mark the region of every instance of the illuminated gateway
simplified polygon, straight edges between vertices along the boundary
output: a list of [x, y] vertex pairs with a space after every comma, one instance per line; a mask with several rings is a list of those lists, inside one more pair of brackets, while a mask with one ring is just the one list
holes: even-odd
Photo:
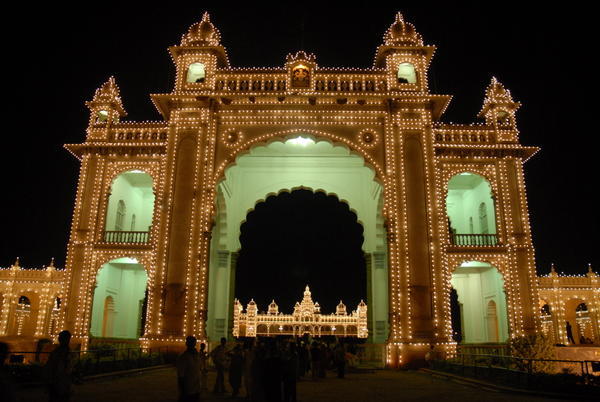
[[345, 337], [367, 338], [368, 334], [367, 321], [367, 305], [361, 300], [356, 310], [349, 314], [342, 301], [337, 305], [335, 314], [327, 315], [321, 313], [319, 304], [312, 301], [310, 289], [306, 286], [302, 301], [295, 304], [293, 314], [284, 314], [279, 312], [279, 308], [274, 300], [270, 303], [266, 313], [260, 313], [254, 300], [249, 301], [244, 314], [242, 305], [236, 298], [234, 302], [233, 319], [233, 328], [232, 332], [234, 337], [248, 337], [282, 335], [302, 336], [306, 334], [315, 337], [330, 335]]
[[[522, 165], [538, 150], [520, 144], [515, 117], [519, 104], [495, 77], [485, 91], [479, 124], [459, 125], [440, 121], [452, 97], [429, 92], [428, 70], [434, 50], [399, 13], [386, 32], [370, 69], [319, 67], [316, 55], [300, 52], [288, 56], [279, 68], [232, 68], [218, 31], [206, 13], [169, 52], [177, 69], [172, 92], [150, 95], [162, 119], [149, 122], [129, 122], [114, 78], [110, 78], [87, 104], [91, 115], [84, 142], [64, 146], [82, 162], [65, 269], [26, 270], [16, 264], [0, 271], [0, 336], [36, 339], [68, 328], [84, 350], [99, 339], [139, 339], [143, 346], [180, 345], [189, 333], [212, 342], [235, 332], [233, 285], [241, 224], [255, 204], [281, 192], [301, 188], [328, 194], [349, 205], [363, 227], [368, 313], [358, 306], [358, 320], [366, 319], [369, 345], [380, 348], [383, 361], [393, 368], [422, 359], [430, 343], [447, 350], [454, 350], [451, 304], [461, 304], [463, 343], [504, 342], [509, 337], [543, 331]], [[541, 278], [545, 299], [544, 327], [565, 343], [564, 317], [586, 318], [586, 333], [600, 341], [597, 312], [600, 307], [597, 276], [591, 272], [583, 279], [561, 285], [563, 278]], [[582, 302], [573, 304], [567, 300], [573, 296]], [[360, 321], [357, 336], [364, 334]]]

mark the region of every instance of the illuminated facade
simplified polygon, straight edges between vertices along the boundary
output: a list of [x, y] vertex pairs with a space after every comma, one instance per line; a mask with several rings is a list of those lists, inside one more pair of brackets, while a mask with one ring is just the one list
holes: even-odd
[[7, 268], [0, 268], [0, 337], [18, 344], [19, 339], [36, 339], [48, 337], [56, 332], [59, 327], [58, 323], [61, 304], [65, 272], [56, 268], [53, 259], [48, 266], [40, 269], [22, 269], [18, 257], [14, 264]]
[[[596, 345], [600, 343], [600, 329], [598, 311], [600, 311], [600, 277], [589, 267], [586, 275], [573, 276], [559, 275], [552, 266], [551, 271], [548, 276], [538, 277], [542, 331], [555, 342], [569, 345], [593, 342]], [[571, 327], [573, 342], [567, 339], [567, 322]]]
[[313, 302], [310, 290], [306, 285], [302, 301], [295, 304], [293, 314], [284, 314], [279, 312], [279, 308], [274, 300], [270, 303], [266, 313], [259, 312], [258, 307], [252, 299], [248, 304], [245, 312], [239, 300], [235, 299], [233, 309], [233, 336], [240, 337], [272, 336], [283, 335], [302, 336], [306, 334], [315, 337], [330, 335], [345, 337], [367, 338], [368, 334], [367, 321], [367, 306], [362, 300], [355, 310], [348, 314], [346, 307], [341, 300], [337, 306], [335, 314], [326, 315], [321, 313], [319, 303]]
[[270, 68], [232, 68], [217, 30], [206, 13], [183, 37], [180, 45], [168, 48], [177, 70], [173, 92], [150, 95], [163, 120], [147, 122], [124, 121], [126, 115], [115, 80], [110, 78], [87, 104], [91, 116], [84, 143], [64, 146], [81, 161], [81, 167], [66, 266], [59, 327], [73, 331], [75, 341], [87, 347], [91, 338], [139, 338], [143, 345], [181, 344], [188, 334], [212, 341], [233, 334], [233, 284], [241, 223], [256, 203], [275, 193], [303, 188], [336, 196], [351, 207], [364, 229], [364, 249], [367, 265], [368, 336], [371, 343], [385, 345], [386, 364], [395, 367], [422, 359], [430, 343], [453, 350], [450, 296], [454, 287], [463, 308], [463, 321], [477, 324], [463, 326], [472, 342], [498, 341], [541, 330], [534, 260], [522, 164], [538, 150], [519, 143], [515, 114], [520, 105], [494, 77], [485, 91], [479, 122], [465, 126], [440, 122], [452, 96], [432, 94], [428, 86], [428, 69], [435, 48], [424, 43], [417, 31], [398, 14], [377, 50], [372, 68], [321, 68], [315, 55], [300, 52], [288, 56], [282, 66]]

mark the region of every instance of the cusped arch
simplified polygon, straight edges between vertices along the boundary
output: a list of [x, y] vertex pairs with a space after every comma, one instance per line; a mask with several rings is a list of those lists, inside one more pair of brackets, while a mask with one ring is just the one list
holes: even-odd
[[240, 221], [240, 225], [244, 224], [247, 220], [247, 215], [253, 212], [258, 204], [266, 202], [268, 198], [272, 196], [277, 197], [283, 193], [287, 193], [291, 194], [293, 191], [300, 190], [305, 190], [310, 191], [315, 194], [321, 193], [328, 197], [331, 196], [335, 197], [340, 203], [347, 205], [349, 211], [353, 213], [357, 217], [356, 222], [362, 226], [364, 231], [364, 224], [359, 218], [359, 214], [357, 210], [351, 207], [349, 202], [345, 199], [341, 198], [334, 192], [329, 192], [321, 188], [317, 188], [315, 189], [309, 186], [299, 185], [301, 186], [297, 186], [289, 188], [283, 188], [275, 192], [270, 192], [265, 195], [264, 198], [260, 198], [255, 201], [254, 206], [246, 210], [245, 218]]
[[234, 147], [226, 158], [216, 169], [213, 182], [218, 183], [224, 179], [225, 170], [230, 167], [236, 165], [238, 159], [244, 155], [250, 153], [251, 149], [258, 146], [267, 146], [275, 142], [279, 142], [284, 143], [289, 140], [299, 136], [309, 138], [316, 143], [323, 141], [330, 143], [333, 147], [340, 146], [347, 148], [349, 152], [362, 158], [364, 166], [369, 168], [375, 173], [374, 180], [383, 186], [385, 182], [386, 177], [382, 168], [372, 156], [358, 144], [342, 136], [323, 131], [311, 129], [294, 129], [273, 132], [247, 140]]

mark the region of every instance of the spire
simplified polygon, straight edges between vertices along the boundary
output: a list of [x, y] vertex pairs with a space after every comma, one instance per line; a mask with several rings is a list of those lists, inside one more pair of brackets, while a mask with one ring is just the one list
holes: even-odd
[[198, 46], [203, 47], [220, 46], [220, 33], [212, 23], [208, 12], [205, 12], [202, 17], [201, 21], [196, 23], [191, 26], [187, 34], [183, 35], [181, 43], [182, 46]]
[[554, 263], [551, 263], [551, 267], [549, 276], [558, 276], [557, 272], [556, 272]]
[[111, 76], [105, 83], [96, 90], [92, 101], [86, 103], [89, 109], [96, 112], [103, 111], [108, 113], [112, 110], [116, 111], [120, 117], [127, 115], [122, 103], [119, 89], [116, 83], [114, 76]]
[[54, 261], [54, 257], [52, 257], [50, 263], [46, 268], [46, 270], [51, 270], [49, 271], [55, 270]]
[[421, 35], [416, 30], [414, 26], [410, 23], [405, 22], [401, 12], [397, 12], [394, 23], [390, 26], [384, 35], [384, 44], [387, 46], [423, 46], [423, 41]]
[[509, 90], [493, 76], [485, 92], [485, 96], [481, 111], [479, 113], [478, 117], [485, 117], [487, 121], [492, 117], [497, 123], [508, 124], [514, 124], [514, 112], [520, 107], [520, 103], [514, 101]]
[[20, 261], [19, 257], [16, 257], [16, 259], [11, 268], [15, 270], [21, 269], [20, 268]]
[[589, 277], [595, 277], [596, 275], [592, 269], [592, 267], [591, 263], [588, 263], [588, 271], [586, 275]]

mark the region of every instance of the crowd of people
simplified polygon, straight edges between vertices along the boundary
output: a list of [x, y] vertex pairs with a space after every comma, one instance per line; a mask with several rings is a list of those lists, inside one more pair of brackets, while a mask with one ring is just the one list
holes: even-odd
[[214, 394], [226, 394], [225, 373], [227, 372], [232, 397], [239, 397], [242, 384], [245, 392], [244, 396], [248, 401], [267, 402], [296, 402], [296, 382], [306, 376], [316, 381], [325, 378], [328, 370], [335, 369], [339, 378], [344, 378], [348, 363], [352, 363], [353, 355], [342, 343], [336, 342], [333, 346], [324, 342], [313, 341], [312, 343], [299, 339], [259, 338], [236, 343], [229, 348], [226, 339], [222, 338], [219, 345], [212, 350], [210, 354], [206, 354], [203, 343], [200, 351], [195, 351], [196, 340], [193, 336], [186, 339], [187, 350], [179, 356], [177, 362], [178, 382], [181, 401], [197, 401], [202, 391], [208, 388], [206, 376], [208, 359], [212, 359], [216, 372], [216, 378], [213, 390]]
[[[186, 339], [186, 350], [178, 356], [176, 361], [178, 393], [180, 402], [198, 402], [202, 393], [208, 391], [208, 368], [211, 360], [216, 370], [216, 380], [212, 391], [216, 394], [227, 396], [227, 389], [225, 383], [226, 373], [232, 397], [241, 397], [242, 386], [244, 391], [243, 396], [246, 400], [253, 402], [296, 402], [296, 381], [306, 378], [318, 381], [326, 377], [327, 370], [336, 370], [338, 378], [344, 378], [347, 366], [356, 364], [354, 346], [336, 342], [332, 345], [326, 342], [310, 341], [306, 338], [302, 339], [263, 338], [249, 339], [229, 345], [224, 337], [209, 355], [203, 342], [197, 350], [197, 339], [190, 335]], [[58, 336], [59, 346], [52, 351], [44, 368], [44, 381], [47, 385], [49, 401], [69, 401], [71, 397], [71, 386], [73, 370], [75, 361], [69, 347], [71, 335], [68, 331], [62, 331]], [[3, 390], [2, 400], [15, 401], [14, 384], [3, 364], [9, 353], [8, 345], [0, 342], [0, 385]]]

